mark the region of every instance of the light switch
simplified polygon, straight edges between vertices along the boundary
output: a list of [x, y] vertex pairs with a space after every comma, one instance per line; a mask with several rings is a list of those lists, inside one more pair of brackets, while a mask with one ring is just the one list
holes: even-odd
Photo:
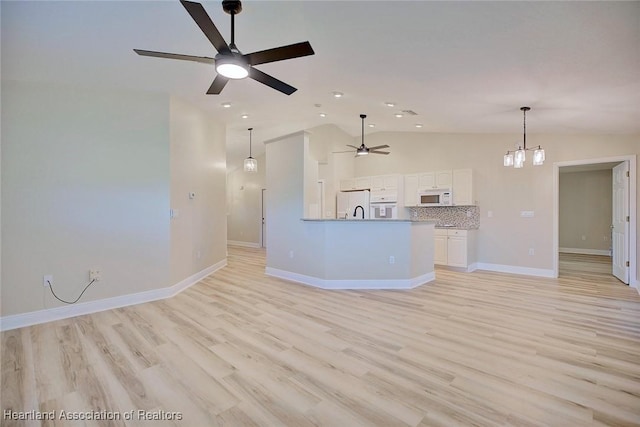
[[534, 217], [534, 211], [521, 211], [520, 214], [521, 217]]

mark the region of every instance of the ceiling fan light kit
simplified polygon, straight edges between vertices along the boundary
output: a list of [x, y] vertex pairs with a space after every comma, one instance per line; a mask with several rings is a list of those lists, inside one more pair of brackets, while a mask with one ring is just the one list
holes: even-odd
[[235, 15], [242, 11], [241, 0], [222, 0], [223, 11], [231, 15], [231, 40], [228, 45], [201, 4], [185, 0], [179, 1], [214, 47], [218, 53], [215, 58], [133, 49], [138, 55], [161, 58], [183, 60], [211, 64], [215, 64], [217, 75], [206, 94], [220, 94], [230, 79], [235, 80], [248, 77], [287, 95], [294, 93], [297, 89], [255, 68], [256, 65], [313, 55], [314, 51], [308, 41], [246, 54], [242, 54], [235, 44]]
[[221, 75], [230, 79], [241, 79], [246, 78], [249, 74], [249, 68], [247, 64], [242, 62], [241, 58], [232, 57], [226, 56], [219, 57], [216, 58], [216, 72]]
[[532, 108], [524, 106], [519, 109], [523, 112], [523, 144], [514, 151], [507, 151], [503, 158], [503, 165], [506, 167], [523, 168], [526, 158], [526, 151], [533, 151], [533, 165], [536, 166], [543, 165], [545, 158], [545, 151], [540, 145], [536, 148], [527, 148], [526, 143], [526, 112]]

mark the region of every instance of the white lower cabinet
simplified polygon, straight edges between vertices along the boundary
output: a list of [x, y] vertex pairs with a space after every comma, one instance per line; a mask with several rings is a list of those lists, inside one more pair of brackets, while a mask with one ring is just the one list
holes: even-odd
[[435, 229], [434, 246], [434, 264], [443, 265], [447, 265], [447, 240], [448, 242], [447, 230]]
[[473, 270], [476, 262], [476, 253], [475, 244], [476, 234], [475, 230], [435, 229], [434, 246], [434, 264], [465, 268], [469, 271]]

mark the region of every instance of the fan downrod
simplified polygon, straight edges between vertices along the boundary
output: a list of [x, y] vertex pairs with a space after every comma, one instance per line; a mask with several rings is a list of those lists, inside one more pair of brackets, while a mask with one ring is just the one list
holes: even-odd
[[223, 10], [228, 14], [232, 15], [239, 14], [242, 10], [241, 0], [223, 0], [222, 2]]

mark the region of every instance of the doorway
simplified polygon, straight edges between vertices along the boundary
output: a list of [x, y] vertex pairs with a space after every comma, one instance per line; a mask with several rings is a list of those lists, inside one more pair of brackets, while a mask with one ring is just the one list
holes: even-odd
[[[586, 266], [589, 262], [588, 257], [599, 257], [600, 268], [607, 268], [609, 276], [615, 275], [622, 282], [636, 287], [637, 283], [636, 236], [636, 156], [621, 156], [617, 157], [556, 163], [554, 169], [554, 277], [558, 277], [561, 263], [564, 269], [581, 262]], [[560, 245], [560, 174], [566, 172], [587, 172], [589, 171], [605, 171], [610, 174], [613, 185], [609, 186], [608, 202], [606, 207], [599, 205], [590, 207], [589, 209], [610, 209], [611, 216], [607, 231], [600, 230], [600, 234], [605, 234], [610, 236], [606, 251], [602, 250], [574, 250], [577, 254], [560, 253], [567, 250]], [[622, 187], [619, 182], [623, 174], [625, 179]], [[581, 240], [586, 240], [587, 236], [583, 235]], [[616, 179], [619, 185], [616, 188]], [[621, 225], [620, 218], [624, 220]], [[595, 204], [598, 202], [587, 202]], [[618, 267], [613, 267], [617, 263]]]

